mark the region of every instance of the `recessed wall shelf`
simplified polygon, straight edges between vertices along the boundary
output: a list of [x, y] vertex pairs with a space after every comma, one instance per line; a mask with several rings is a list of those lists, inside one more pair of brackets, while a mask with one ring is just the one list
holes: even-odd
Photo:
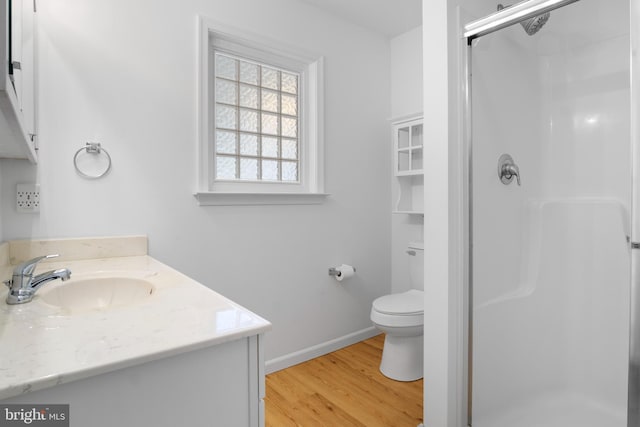
[[404, 119], [392, 123], [394, 151], [394, 173], [398, 180], [399, 188], [399, 193], [395, 208], [394, 213], [413, 214], [424, 214], [424, 194], [423, 149], [423, 117], [415, 117], [410, 119]]

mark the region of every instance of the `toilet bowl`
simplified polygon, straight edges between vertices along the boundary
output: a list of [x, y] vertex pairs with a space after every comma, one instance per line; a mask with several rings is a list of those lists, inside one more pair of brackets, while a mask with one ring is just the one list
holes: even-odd
[[410, 290], [403, 293], [387, 295], [378, 298], [372, 303], [371, 320], [377, 328], [386, 334], [380, 367], [380, 371], [387, 377], [400, 381], [413, 381], [423, 377], [423, 340], [424, 312], [423, 291], [417, 290]]
[[424, 246], [420, 243], [411, 243], [407, 253], [412, 256], [410, 260], [412, 284], [416, 287], [405, 292], [381, 296], [373, 301], [371, 312], [371, 320], [378, 329], [386, 334], [380, 368], [381, 373], [392, 379], [400, 381], [414, 381], [423, 377], [423, 341], [424, 319], [423, 266], [422, 250]]

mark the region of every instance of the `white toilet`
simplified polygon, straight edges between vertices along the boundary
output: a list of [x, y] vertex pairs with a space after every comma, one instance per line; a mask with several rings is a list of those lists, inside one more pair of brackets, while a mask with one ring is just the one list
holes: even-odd
[[408, 248], [411, 289], [405, 292], [382, 296], [373, 301], [371, 313], [371, 319], [375, 326], [386, 334], [380, 370], [386, 376], [397, 381], [414, 381], [423, 377], [423, 339], [424, 317], [424, 260], [423, 253], [425, 245], [421, 242], [410, 242]]

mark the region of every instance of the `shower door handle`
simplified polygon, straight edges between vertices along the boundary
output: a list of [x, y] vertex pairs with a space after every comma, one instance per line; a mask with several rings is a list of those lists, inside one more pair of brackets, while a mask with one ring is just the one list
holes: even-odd
[[498, 163], [498, 176], [501, 182], [506, 185], [510, 184], [515, 176], [518, 185], [521, 186], [521, 180], [520, 176], [519, 167], [516, 165], [511, 156], [507, 154], [504, 154], [500, 156]]

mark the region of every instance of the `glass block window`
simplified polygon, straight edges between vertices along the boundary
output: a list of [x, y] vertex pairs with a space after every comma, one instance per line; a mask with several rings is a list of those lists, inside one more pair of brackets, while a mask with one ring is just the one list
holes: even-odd
[[195, 195], [200, 205], [235, 205], [312, 204], [321, 203], [327, 195], [324, 191], [324, 57], [289, 43], [282, 45], [278, 40], [240, 28], [234, 28], [201, 16], [198, 19], [198, 56], [197, 67], [198, 127], [198, 190]]
[[300, 76], [296, 73], [266, 64], [235, 57], [226, 53], [214, 52], [214, 78], [215, 82], [214, 95], [215, 106], [214, 153], [215, 180], [238, 181], [262, 181], [288, 183], [296, 183], [300, 181], [300, 100], [299, 96]]

